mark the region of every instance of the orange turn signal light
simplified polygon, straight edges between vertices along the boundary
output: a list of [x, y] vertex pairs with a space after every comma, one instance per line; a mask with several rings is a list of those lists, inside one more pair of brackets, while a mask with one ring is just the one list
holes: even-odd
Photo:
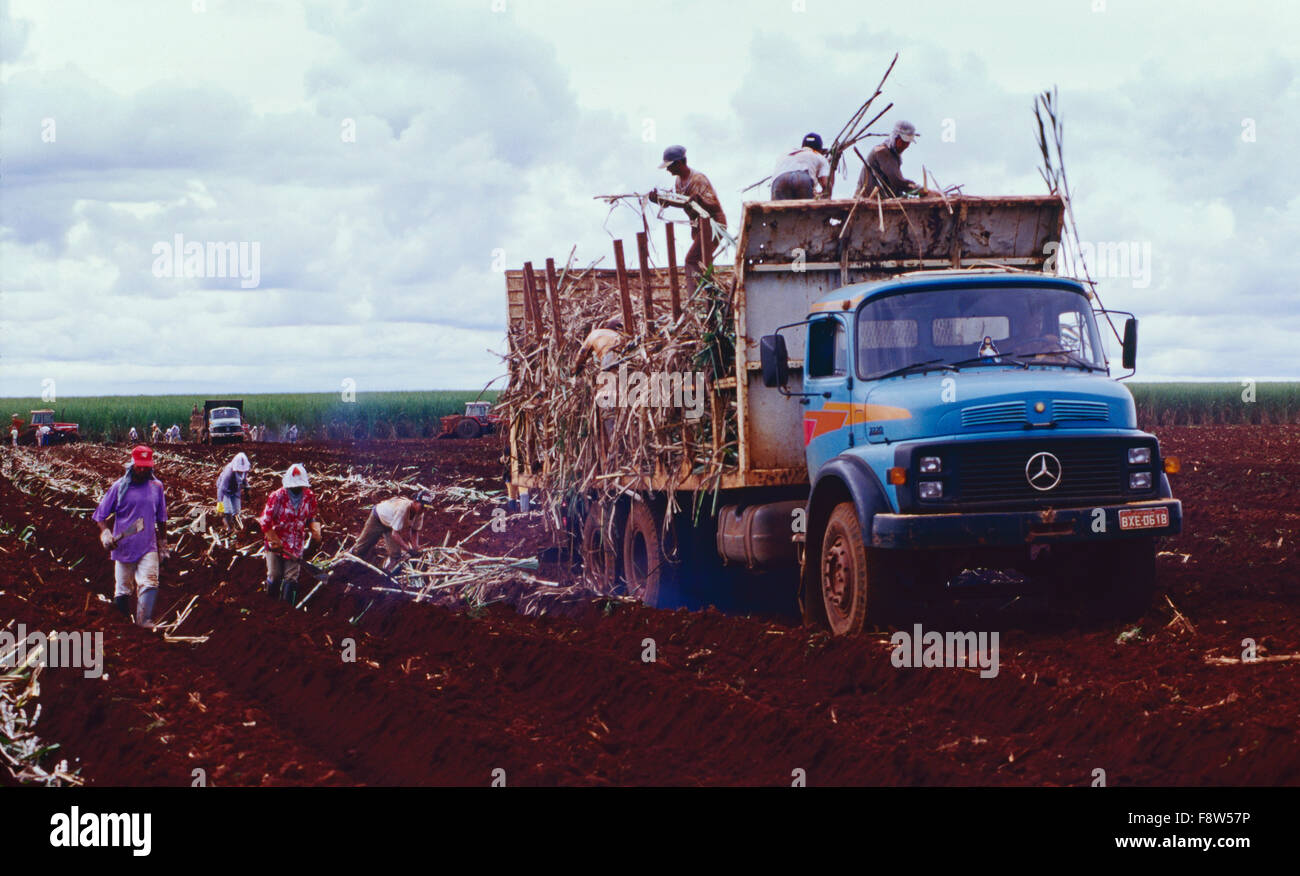
[[1163, 458], [1163, 469], [1166, 474], [1178, 474], [1181, 469], [1181, 462], [1178, 456], [1168, 456]]
[[887, 479], [889, 484], [899, 486], [907, 484], [907, 470], [902, 467], [892, 467], [887, 470]]

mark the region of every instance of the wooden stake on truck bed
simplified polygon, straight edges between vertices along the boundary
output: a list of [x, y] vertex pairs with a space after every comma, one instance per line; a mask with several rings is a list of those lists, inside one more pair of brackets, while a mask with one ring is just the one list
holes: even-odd
[[666, 239], [666, 248], [669, 276], [669, 282], [672, 316], [675, 324], [679, 319], [681, 312], [679, 282], [676, 259], [674, 224], [666, 221], [665, 225]]
[[536, 280], [534, 270], [531, 262], [524, 262], [524, 291], [526, 315], [532, 331], [532, 337], [540, 342], [543, 335], [540, 314], [540, 307], [537, 298]]
[[546, 258], [546, 277], [553, 322], [555, 329], [555, 341], [557, 345], [562, 345], [564, 341], [563, 326], [560, 308], [557, 277], [555, 267], [555, 262], [553, 258]]
[[624, 325], [624, 333], [630, 337], [636, 334], [635, 327], [628, 285], [623, 248], [623, 242], [619, 239], [613, 241], [617, 279], [620, 295], [620, 300]]
[[698, 221], [700, 231], [701, 255], [703, 266], [706, 271], [713, 266], [713, 247], [712, 222], [709, 217], [700, 217]]
[[640, 280], [643, 294], [645, 323], [648, 335], [653, 322], [653, 286], [649, 268], [648, 237], [646, 231], [636, 233], [639, 263]]

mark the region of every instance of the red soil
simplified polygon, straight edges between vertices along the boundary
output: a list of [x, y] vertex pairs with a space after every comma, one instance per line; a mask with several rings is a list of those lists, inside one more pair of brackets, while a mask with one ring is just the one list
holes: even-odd
[[[885, 634], [838, 642], [798, 626], [761, 619], [594, 604], [570, 618], [524, 617], [501, 605], [475, 613], [380, 598], [353, 623], [372, 598], [357, 589], [327, 588], [300, 612], [258, 594], [261, 560], [223, 552], [174, 558], [164, 568], [163, 608], [200, 596], [180, 634], [212, 634], [204, 644], [169, 643], [129, 625], [94, 594], [111, 595], [111, 569], [91, 524], [61, 506], [87, 507], [86, 497], [50, 492], [29, 495], [0, 478], [0, 520], [14, 531], [0, 536], [0, 624], [14, 619], [32, 629], [104, 631], [107, 680], [84, 679], [79, 670], [47, 669], [42, 676], [40, 732], [93, 784], [189, 785], [193, 769], [203, 767], [211, 784], [487, 784], [498, 767], [512, 784], [788, 784], [793, 770], [805, 769], [809, 784], [1089, 784], [1100, 767], [1111, 785], [1300, 784], [1296, 662], [1224, 667], [1205, 664], [1204, 655], [1238, 656], [1248, 636], [1266, 653], [1300, 652], [1295, 568], [1300, 540], [1300, 426], [1162, 428], [1165, 452], [1181, 455], [1185, 471], [1173, 480], [1186, 512], [1185, 533], [1162, 546], [1160, 594], [1134, 641], [1117, 644], [1120, 624], [1080, 626], [1069, 618], [970, 608], [927, 628], [1001, 631], [1001, 673], [988, 680], [971, 671], [893, 668]], [[500, 489], [499, 447], [485, 441], [401, 441], [362, 444], [250, 445], [256, 467], [281, 470], [289, 463], [369, 465], [371, 477], [415, 464], [422, 481]], [[340, 490], [322, 502], [329, 551], [361, 525], [369, 506]], [[521, 536], [522, 517], [506, 534], [485, 530], [473, 550], [528, 556], [549, 543], [538, 527]], [[120, 472], [116, 448], [60, 447], [44, 451], [107, 481]], [[429, 535], [463, 537], [489, 518], [487, 507], [434, 514]], [[178, 474], [159, 463], [173, 501], [211, 492], [205, 479]], [[192, 461], [225, 462], [233, 448], [162, 448]], [[1172, 624], [1166, 595], [1197, 626], [1194, 633]], [[273, 481], [263, 474], [249, 507], [256, 511]], [[357, 661], [342, 662], [342, 639], [355, 638]], [[645, 638], [655, 639], [657, 661], [641, 661]], [[29, 544], [17, 537], [28, 524], [36, 528]]]

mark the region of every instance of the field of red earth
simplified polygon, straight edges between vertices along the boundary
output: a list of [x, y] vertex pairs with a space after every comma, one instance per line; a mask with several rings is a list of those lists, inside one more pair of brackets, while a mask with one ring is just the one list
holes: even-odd
[[[220, 547], [188, 532], [164, 568], [159, 607], [171, 612], [198, 597], [176, 636], [208, 636], [204, 642], [172, 641], [129, 624], [111, 608], [112, 569], [87, 512], [126, 462], [126, 448], [85, 445], [7, 451], [0, 483], [0, 627], [14, 620], [30, 629], [104, 632], [105, 678], [88, 680], [79, 669], [46, 668], [40, 676], [38, 732], [88, 785], [190, 785], [201, 768], [212, 785], [487, 785], [502, 774], [509, 785], [789, 785], [800, 769], [809, 785], [1091, 785], [1100, 768], [1108, 785], [1300, 785], [1300, 660], [1217, 666], [1206, 658], [1238, 658], [1248, 637], [1263, 657], [1300, 653], [1300, 426], [1161, 427], [1164, 451], [1184, 461], [1173, 487], [1185, 506], [1185, 533], [1161, 545], [1157, 601], [1138, 624], [1100, 623], [1005, 604], [955, 605], [927, 628], [1000, 631], [1000, 673], [983, 679], [976, 670], [894, 668], [886, 631], [842, 641], [803, 626], [787, 614], [662, 611], [610, 599], [585, 599], [539, 616], [520, 615], [507, 601], [485, 607], [432, 604], [344, 584], [328, 584], [300, 611], [259, 592], [264, 569], [252, 531]], [[509, 516], [503, 533], [486, 526], [500, 502], [501, 450], [496, 441], [418, 441], [247, 446], [255, 472], [247, 508], [256, 513], [288, 463], [301, 460], [316, 477], [328, 553], [355, 535], [385, 482], [433, 486], [440, 498], [426, 525], [426, 540], [460, 542], [481, 555], [536, 558], [550, 543], [536, 513]], [[175, 518], [212, 500], [212, 478], [234, 449], [163, 445], [157, 463]], [[553, 581], [555, 566], [543, 562], [532, 575]], [[657, 660], [644, 662], [645, 639], [654, 639]], [[356, 662], [341, 659], [347, 639], [355, 641]]]

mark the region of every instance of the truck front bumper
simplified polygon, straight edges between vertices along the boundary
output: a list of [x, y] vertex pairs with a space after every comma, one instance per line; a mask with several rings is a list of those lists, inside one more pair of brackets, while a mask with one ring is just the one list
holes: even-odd
[[[1025, 511], [962, 513], [902, 514], [877, 513], [873, 518], [869, 541], [872, 547], [887, 549], [926, 549], [1019, 546], [1029, 544], [1080, 542], [1176, 535], [1181, 531], [1182, 513], [1181, 502], [1173, 499], [1119, 504]], [[1119, 512], [1153, 511], [1164, 508], [1168, 516], [1168, 524], [1138, 528], [1122, 528]], [[1125, 513], [1126, 518], [1142, 516]]]

